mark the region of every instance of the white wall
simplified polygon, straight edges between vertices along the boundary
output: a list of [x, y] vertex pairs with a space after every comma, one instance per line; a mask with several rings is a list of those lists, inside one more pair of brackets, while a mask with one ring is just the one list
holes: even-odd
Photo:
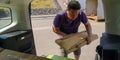
[[84, 12], [85, 10], [86, 4], [86, 0], [76, 0], [79, 1], [81, 5], [81, 8]]
[[102, 19], [100, 18], [104, 19], [104, 13], [102, 0], [98, 0], [98, 4], [97, 13], [98, 20], [99, 18]]
[[86, 0], [86, 13], [87, 15], [91, 15], [93, 12], [96, 16], [97, 12], [97, 4], [98, 6], [97, 0]]

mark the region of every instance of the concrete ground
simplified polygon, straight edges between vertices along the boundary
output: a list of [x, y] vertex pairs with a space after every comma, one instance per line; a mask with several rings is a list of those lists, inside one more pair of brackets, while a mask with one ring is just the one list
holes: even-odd
[[[36, 16], [32, 16], [32, 24], [34, 36], [36, 49], [37, 50], [37, 54], [38, 56], [51, 54], [58, 55], [60, 56], [61, 54], [59, 47], [55, 42], [55, 40], [59, 38], [54, 32], [53, 34], [52, 27], [52, 23], [55, 15], [50, 15], [44, 16], [38, 15]], [[93, 33], [97, 34], [99, 37], [96, 41], [93, 41], [90, 45], [86, 45], [83, 47], [82, 48], [82, 52], [80, 58], [80, 60], [95, 60], [95, 54], [96, 54], [95, 50], [97, 45], [99, 45], [99, 41], [102, 33], [105, 32], [105, 22], [98, 22], [91, 20], [89, 20], [92, 26], [92, 29]], [[66, 7], [63, 3], [63, 0], [58, 0], [58, 2], [61, 6], [63, 10], [67, 8]], [[81, 24], [80, 28], [79, 26], [79, 31], [81, 31], [85, 30], [85, 28], [83, 24]], [[69, 53], [69, 58], [73, 58], [74, 60], [74, 56], [72, 52], [70, 55]]]
[[[54, 17], [39, 17], [41, 18], [34, 17], [36, 18], [32, 18], [32, 23], [34, 36], [35, 42], [37, 53], [38, 56], [52, 54], [57, 55], [61, 55], [61, 53], [59, 47], [55, 42], [55, 40], [59, 38], [54, 32], [53, 34], [52, 28], [52, 24]], [[90, 20], [89, 20], [92, 26], [93, 33], [97, 34], [99, 37], [96, 41], [94, 41], [89, 45], [84, 45], [86, 46], [82, 47], [82, 51], [80, 60], [94, 60], [95, 58], [95, 53], [96, 55], [95, 49], [98, 44], [99, 46], [99, 42], [101, 35], [105, 30], [105, 23], [103, 22], [97, 22]], [[85, 30], [85, 28], [83, 24], [81, 24], [80, 28], [79, 26], [79, 31], [81, 31]], [[74, 56], [71, 52], [71, 54], [69, 54], [69, 58], [74, 58]]]

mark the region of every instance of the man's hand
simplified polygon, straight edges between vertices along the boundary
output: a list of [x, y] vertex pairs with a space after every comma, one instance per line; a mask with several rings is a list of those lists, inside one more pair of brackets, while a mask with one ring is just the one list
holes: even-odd
[[87, 44], [88, 46], [91, 42], [91, 37], [89, 36], [86, 37]]
[[67, 35], [58, 28], [60, 27], [56, 27], [54, 26], [52, 27], [53, 31], [54, 32], [59, 35], [61, 36], [65, 36]]

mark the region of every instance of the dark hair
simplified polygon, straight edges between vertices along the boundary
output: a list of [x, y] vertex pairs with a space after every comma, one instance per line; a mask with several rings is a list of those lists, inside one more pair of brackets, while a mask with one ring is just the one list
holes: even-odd
[[71, 0], [68, 4], [67, 8], [70, 9], [76, 10], [80, 10], [81, 8], [81, 6], [79, 2], [74, 0]]

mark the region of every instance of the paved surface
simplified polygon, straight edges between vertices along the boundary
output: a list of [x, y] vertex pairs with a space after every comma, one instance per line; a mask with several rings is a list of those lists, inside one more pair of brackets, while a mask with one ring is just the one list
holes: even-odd
[[[38, 56], [52, 54], [57, 55], [61, 55], [61, 53], [58, 45], [56, 44], [55, 43], [55, 39], [56, 39], [60, 38], [54, 33], [53, 34], [52, 27], [52, 23], [55, 15], [49, 15], [45, 16], [45, 15], [40, 16], [42, 15], [38, 15], [36, 16], [32, 16], [32, 24], [34, 36], [35, 42], [37, 53]], [[90, 44], [91, 45], [87, 45], [83, 47], [82, 46], [82, 51], [81, 55], [80, 60], [95, 60], [95, 53], [96, 55], [95, 49], [98, 44], [99, 46], [99, 42], [101, 35], [105, 30], [105, 23], [103, 22], [97, 22], [90, 20], [89, 20], [92, 26], [93, 33], [98, 34], [99, 38], [95, 41]], [[63, 10], [67, 8], [63, 5], [63, 0], [58, 0], [58, 2], [61, 6]], [[81, 24], [80, 28], [79, 26], [79, 31], [81, 31], [85, 30], [85, 28], [83, 24]], [[70, 55], [69, 53], [69, 57], [71, 58], [74, 58], [74, 56], [72, 52]]]
[[[54, 17], [38, 17], [36, 18], [32, 18], [32, 22], [33, 30], [35, 41], [37, 51], [37, 55], [39, 56], [44, 55], [53, 54], [57, 55], [61, 55], [61, 53], [59, 49], [59, 47], [56, 43], [55, 45], [55, 39], [56, 39], [60, 38], [54, 33], [53, 34], [52, 27], [52, 22]], [[94, 33], [98, 34], [99, 38], [99, 39], [98, 39], [90, 44], [91, 45], [87, 45], [83, 47], [82, 46], [82, 51], [80, 60], [94, 60], [95, 56], [95, 49], [98, 44], [99, 46], [99, 42], [101, 35], [104, 31], [105, 30], [105, 26], [104, 22], [99, 22], [91, 21], [90, 19], [90, 23], [92, 24], [93, 33]], [[79, 27], [79, 31], [85, 30], [85, 26], [84, 28], [83, 24]], [[70, 58], [74, 58], [73, 54], [72, 53], [70, 54], [69, 55]]]

